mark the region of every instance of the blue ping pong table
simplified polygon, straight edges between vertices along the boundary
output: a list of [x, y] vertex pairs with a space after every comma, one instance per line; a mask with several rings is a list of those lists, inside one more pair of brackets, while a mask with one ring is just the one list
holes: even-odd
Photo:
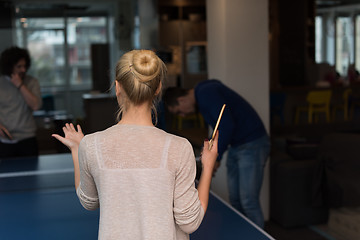
[[[70, 239], [97, 239], [99, 215], [99, 211], [87, 211], [79, 204], [73, 185], [73, 166], [70, 154], [42, 155], [37, 158], [24, 158], [0, 160], [0, 239], [4, 240], [43, 239]], [[207, 212], [199, 229], [190, 236], [191, 240], [224, 240], [231, 239], [262, 240], [273, 239], [271, 236], [255, 225], [211, 192]]]

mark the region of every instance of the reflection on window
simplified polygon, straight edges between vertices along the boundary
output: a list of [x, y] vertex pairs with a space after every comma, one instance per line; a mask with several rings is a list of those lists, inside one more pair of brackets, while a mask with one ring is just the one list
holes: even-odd
[[323, 62], [322, 53], [322, 45], [323, 39], [322, 28], [322, 24], [323, 18], [320, 16], [316, 16], [315, 21], [315, 60], [318, 64], [319, 63]]
[[347, 69], [349, 65], [350, 64], [354, 62], [354, 53], [353, 44], [352, 44], [354, 40], [352, 29], [353, 29], [352, 24], [351, 18], [349, 17], [338, 17], [336, 20], [336, 70], [343, 76], [347, 75]]

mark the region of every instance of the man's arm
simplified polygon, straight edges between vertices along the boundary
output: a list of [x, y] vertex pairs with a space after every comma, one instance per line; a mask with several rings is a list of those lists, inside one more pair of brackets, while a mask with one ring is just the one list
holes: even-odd
[[[33, 88], [37, 88], [34, 90], [36, 93], [32, 92], [28, 87], [28, 86], [24, 84], [24, 80], [21, 79], [19, 75], [20, 74], [13, 74], [11, 77], [11, 82], [17, 87], [24, 98], [28, 106], [33, 110], [38, 110], [41, 106], [40, 86], [39, 86], [37, 82], [36, 82], [36, 86], [33, 86]], [[33, 80], [36, 81], [37, 81], [38, 80]]]
[[[204, 118], [207, 122], [209, 124], [214, 128], [220, 112], [223, 105], [226, 101], [222, 95], [217, 89], [208, 87], [209, 88], [205, 88], [198, 92], [197, 101], [198, 106], [200, 111]], [[223, 115], [218, 128], [219, 132], [218, 151], [218, 156], [217, 161], [220, 161], [224, 152], [225, 152], [230, 143], [232, 139], [235, 127], [235, 123], [231, 113], [231, 109], [227, 106], [224, 111]]]
[[19, 89], [25, 100], [27, 104], [33, 111], [38, 110], [41, 106], [41, 102], [38, 97], [33, 94], [25, 85], [21, 85], [23, 86]]

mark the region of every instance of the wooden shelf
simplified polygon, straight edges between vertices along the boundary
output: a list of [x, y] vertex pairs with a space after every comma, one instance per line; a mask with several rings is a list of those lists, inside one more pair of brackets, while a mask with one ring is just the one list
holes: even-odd
[[[175, 69], [181, 69], [179, 74], [180, 80], [180, 85], [183, 87], [191, 87], [199, 81], [199, 77], [190, 75], [186, 73], [186, 45], [190, 42], [206, 42], [207, 38], [206, 27], [206, 4], [205, 0], [182, 1], [178, 0], [171, 0], [167, 1], [163, 0], [158, 0], [159, 24], [159, 44], [162, 49], [173, 51], [175, 49], [179, 49], [179, 61], [176, 62]], [[206, 79], [206, 75], [200, 79]]]

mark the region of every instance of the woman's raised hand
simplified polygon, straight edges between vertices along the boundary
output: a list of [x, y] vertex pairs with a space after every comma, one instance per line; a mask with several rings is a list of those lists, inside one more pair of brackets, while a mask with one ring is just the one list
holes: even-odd
[[77, 125], [77, 131], [75, 128], [73, 124], [71, 123], [66, 123], [63, 129], [65, 136], [66, 137], [63, 137], [57, 134], [52, 134], [53, 138], [54, 137], [70, 149], [71, 151], [79, 147], [80, 142], [84, 135], [80, 126], [81, 125]]
[[217, 130], [216, 133], [214, 137], [212, 146], [209, 151], [209, 141], [204, 141], [204, 145], [201, 156], [201, 161], [204, 169], [208, 169], [212, 171], [213, 171], [216, 159], [217, 159], [218, 155], [218, 141], [219, 133]]

